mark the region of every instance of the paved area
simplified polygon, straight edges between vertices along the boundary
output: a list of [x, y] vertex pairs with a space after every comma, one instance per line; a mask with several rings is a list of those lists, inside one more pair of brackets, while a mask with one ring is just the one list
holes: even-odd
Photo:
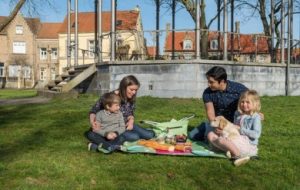
[[37, 96], [38, 97], [26, 98], [10, 99], [0, 99], [0, 106], [5, 105], [14, 105], [29, 104], [42, 103], [46, 103], [50, 101], [51, 99], [49, 98]]

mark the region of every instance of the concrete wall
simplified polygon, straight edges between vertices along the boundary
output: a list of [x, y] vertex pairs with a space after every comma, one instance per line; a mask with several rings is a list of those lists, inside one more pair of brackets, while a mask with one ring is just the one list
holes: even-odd
[[[226, 63], [222, 61], [200, 61], [194, 60], [189, 63], [184, 63], [177, 60], [172, 63], [163, 61], [159, 63], [144, 62], [139, 64], [131, 64], [124, 62], [119, 64], [109, 63], [96, 66], [98, 67], [98, 71], [88, 91], [100, 94], [117, 89], [120, 81], [124, 76], [132, 74], [136, 76], [142, 85], [137, 95], [142, 96], [167, 97], [168, 98], [174, 97], [187, 98], [200, 98], [204, 90], [207, 86], [207, 82], [205, 74], [211, 67], [218, 65], [224, 67], [228, 74], [228, 79], [243, 83], [249, 88], [257, 90], [262, 95], [272, 96], [285, 95], [285, 78], [286, 66], [278, 64], [266, 64], [262, 65], [246, 64]], [[290, 69], [290, 95], [300, 95], [300, 66], [296, 66], [292, 65]]]

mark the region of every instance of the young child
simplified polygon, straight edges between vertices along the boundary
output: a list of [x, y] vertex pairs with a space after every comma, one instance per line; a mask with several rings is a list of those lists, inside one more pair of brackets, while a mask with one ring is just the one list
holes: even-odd
[[[119, 96], [114, 93], [107, 93], [102, 96], [102, 102], [104, 109], [97, 112], [96, 114], [96, 118], [97, 124], [101, 125], [100, 126], [100, 129], [97, 131], [94, 131], [106, 139], [109, 142], [98, 145], [98, 149], [101, 150], [106, 153], [106, 149], [109, 153], [110, 152], [114, 150], [120, 145], [123, 143], [120, 135], [125, 132], [125, 124], [124, 120], [123, 115], [120, 110], [120, 103], [121, 101]], [[104, 148], [105, 150], [101, 149]]]
[[231, 157], [234, 161], [234, 165], [237, 166], [247, 163], [250, 159], [251, 156], [256, 156], [258, 151], [257, 147], [259, 138], [261, 134], [261, 129], [262, 127], [261, 123], [260, 108], [261, 108], [260, 99], [258, 93], [254, 90], [247, 90], [240, 96], [238, 104], [238, 109], [235, 113], [234, 118], [234, 123], [240, 132], [241, 136], [232, 140], [227, 139], [216, 135], [215, 139], [211, 142], [213, 146], [227, 153], [227, 156]]
[[241, 137], [233, 140], [232, 139], [233, 144], [237, 147], [240, 153], [240, 157], [245, 159], [235, 161], [235, 164], [242, 164], [247, 162], [251, 156], [257, 156], [258, 150], [257, 145], [258, 147], [258, 141], [261, 134], [262, 127], [260, 111], [261, 107], [260, 99], [258, 93], [254, 90], [246, 90], [241, 96], [238, 103], [238, 109], [235, 114], [234, 118], [234, 122], [238, 127], [240, 131]]

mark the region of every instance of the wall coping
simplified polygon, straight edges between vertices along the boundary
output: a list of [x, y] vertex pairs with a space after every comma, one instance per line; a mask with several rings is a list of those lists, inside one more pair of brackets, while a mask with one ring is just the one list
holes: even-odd
[[[101, 63], [97, 63], [96, 65], [98, 66], [103, 65], [149, 65], [178, 64], [206, 64], [225, 65], [245, 66], [250, 66], [269, 67], [287, 67], [287, 64], [275, 63], [265, 63], [263, 64], [254, 62], [248, 63], [242, 63], [233, 61], [213, 60], [206, 60], [198, 59], [200, 60], [195, 59], [197, 60], [152, 60], [132, 61], [105, 61]], [[290, 64], [289, 67], [292, 68], [300, 68], [300, 64]]]

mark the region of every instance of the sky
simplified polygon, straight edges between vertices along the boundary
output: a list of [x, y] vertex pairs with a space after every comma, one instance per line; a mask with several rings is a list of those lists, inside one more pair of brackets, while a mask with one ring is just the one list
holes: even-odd
[[[132, 10], [138, 5], [141, 11], [142, 19], [143, 26], [145, 31], [155, 30], [156, 26], [155, 16], [156, 14], [156, 10], [155, 5], [153, 0], [118, 0], [117, 2], [118, 10]], [[67, 0], [51, 0], [54, 4], [54, 9], [50, 9], [46, 6], [42, 6], [38, 7], [39, 15], [34, 15], [40, 17], [42, 22], [62, 22], [66, 14], [67, 10]], [[245, 18], [238, 14], [234, 20], [241, 22], [241, 33], [262, 33], [262, 25], [260, 19], [257, 17], [252, 17], [246, 21]], [[191, 17], [185, 9], [180, 9], [177, 11], [175, 27], [179, 30], [188, 29], [193, 29], [195, 25]], [[94, 0], [78, 0], [78, 8], [80, 12], [89, 12], [94, 10]], [[160, 22], [160, 27], [163, 31], [166, 27], [166, 23], [171, 23], [171, 12], [161, 7]], [[206, 0], [206, 6], [207, 20], [213, 17], [216, 11], [215, 1], [211, 0]], [[0, 15], [5, 16], [9, 14], [13, 7], [9, 6], [9, 0], [0, 0]], [[294, 36], [299, 39], [300, 20], [299, 15], [294, 17]], [[103, 11], [110, 11], [111, 0], [103, 0]], [[211, 28], [212, 30], [216, 30], [217, 26], [216, 21]], [[74, 4], [74, 0], [72, 0], [72, 4]], [[26, 10], [22, 12], [26, 14]], [[146, 36], [147, 39], [147, 33]], [[148, 38], [149, 41], [149, 35]]]

